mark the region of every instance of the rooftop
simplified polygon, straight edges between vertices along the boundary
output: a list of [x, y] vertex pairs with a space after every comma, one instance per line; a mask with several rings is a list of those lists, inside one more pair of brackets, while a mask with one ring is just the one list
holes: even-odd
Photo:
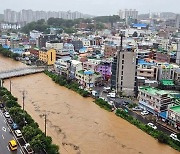
[[174, 86], [174, 81], [172, 80], [162, 80], [160, 81], [162, 85], [167, 86]]
[[180, 105], [172, 107], [170, 109], [175, 112], [180, 113]]
[[148, 93], [154, 95], [158, 95], [156, 94], [161, 95], [169, 94], [169, 91], [162, 90], [152, 87], [147, 86], [143, 87], [140, 87], [140, 91], [141, 90]]

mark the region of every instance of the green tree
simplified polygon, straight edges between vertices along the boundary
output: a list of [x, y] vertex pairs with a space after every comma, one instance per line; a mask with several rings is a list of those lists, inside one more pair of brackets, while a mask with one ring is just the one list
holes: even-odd
[[138, 37], [138, 33], [135, 31], [132, 36], [133, 37]]
[[169, 140], [167, 135], [162, 132], [159, 132], [158, 137], [157, 138], [159, 142], [164, 143], [168, 143], [168, 139]]
[[32, 126], [26, 125], [28, 126], [24, 126], [22, 130], [22, 133], [27, 142], [33, 141], [32, 140], [37, 134], [41, 134], [43, 132], [38, 128], [33, 128]]
[[13, 107], [22, 107], [14, 100], [7, 100], [6, 103], [6, 107], [10, 108]]

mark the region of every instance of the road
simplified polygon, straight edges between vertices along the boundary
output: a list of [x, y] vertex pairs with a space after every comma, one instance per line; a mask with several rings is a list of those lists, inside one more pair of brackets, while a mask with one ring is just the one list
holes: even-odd
[[169, 135], [172, 133], [177, 133], [168, 128], [164, 126], [159, 123], [155, 122], [157, 121], [148, 120], [148, 116], [149, 117], [154, 115], [150, 114], [147, 116], [143, 116], [139, 113], [141, 112], [135, 112], [131, 110], [127, 107], [123, 105], [123, 102], [127, 102], [132, 103], [134, 102], [130, 100], [125, 98], [118, 98], [112, 99], [114, 98], [108, 98], [107, 95], [108, 93], [103, 92], [103, 87], [97, 87], [93, 89], [95, 90], [99, 93], [99, 97], [101, 97], [105, 98], [105, 100], [109, 101], [113, 101], [116, 108], [120, 108], [128, 110], [128, 114], [132, 116], [145, 124], [149, 123], [150, 122], [154, 123], [157, 127], [157, 129]]
[[18, 149], [15, 151], [11, 151], [8, 145], [8, 142], [13, 139], [15, 139], [12, 133], [10, 133], [10, 131], [7, 125], [6, 120], [1, 110], [0, 111], [0, 154], [22, 154], [22, 151], [21, 151], [19, 146]]

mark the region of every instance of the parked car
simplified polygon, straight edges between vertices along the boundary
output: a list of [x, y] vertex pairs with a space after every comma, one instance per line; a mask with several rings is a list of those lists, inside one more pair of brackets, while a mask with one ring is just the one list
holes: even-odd
[[131, 109], [134, 111], [142, 111], [142, 108], [141, 108], [137, 106]]
[[17, 144], [15, 140], [10, 140], [8, 144], [10, 148], [12, 151], [17, 150]]
[[34, 152], [29, 143], [26, 143], [24, 146], [25, 151], [29, 154], [33, 154]]
[[14, 131], [16, 136], [19, 137], [23, 136], [22, 135], [21, 131], [20, 130], [16, 130]]
[[150, 113], [147, 111], [143, 111], [142, 110], [141, 115], [145, 116], [143, 115], [148, 115]]
[[11, 119], [7, 119], [7, 123], [10, 124], [14, 123], [13, 122], [13, 120]]
[[114, 93], [109, 93], [108, 92], [107, 97], [115, 98], [116, 96], [116, 94]]
[[123, 106], [125, 106], [129, 104], [129, 102], [127, 101], [123, 101]]
[[99, 97], [99, 93], [96, 91], [94, 90], [91, 92], [93, 97]]
[[6, 118], [10, 118], [10, 116], [9, 112], [4, 112], [5, 119]]
[[4, 108], [4, 104], [2, 103], [0, 103], [0, 108]]
[[108, 104], [112, 106], [114, 103], [113, 101], [109, 101]]
[[14, 122], [11, 126], [11, 128], [14, 130], [16, 130], [20, 127], [15, 123]]
[[179, 141], [180, 143], [180, 140], [178, 139], [176, 134], [172, 133], [170, 136], [170, 138], [171, 138], [176, 141]]
[[147, 125], [152, 128], [155, 129], [157, 129], [157, 125], [156, 127], [153, 123], [148, 123]]
[[103, 92], [107, 92], [107, 93], [111, 91], [111, 88], [109, 87], [104, 87], [103, 90]]

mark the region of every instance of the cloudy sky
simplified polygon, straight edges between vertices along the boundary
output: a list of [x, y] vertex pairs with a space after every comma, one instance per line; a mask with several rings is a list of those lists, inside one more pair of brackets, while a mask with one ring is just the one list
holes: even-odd
[[140, 13], [157, 12], [171, 12], [180, 13], [180, 0], [0, 0], [0, 13], [3, 13], [3, 10], [8, 8], [17, 11], [24, 9], [40, 10], [51, 11], [69, 11], [67, 10], [76, 11], [80, 11], [80, 12], [89, 14], [94, 15], [108, 15], [117, 14], [118, 10], [127, 8], [128, 9], [137, 9]]

